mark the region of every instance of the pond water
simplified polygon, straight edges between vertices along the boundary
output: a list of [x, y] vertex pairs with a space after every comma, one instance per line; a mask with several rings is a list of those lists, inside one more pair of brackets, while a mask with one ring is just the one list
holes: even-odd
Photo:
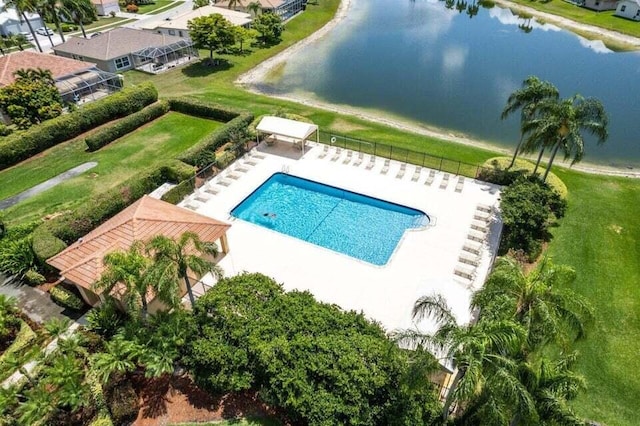
[[585, 161], [620, 166], [640, 166], [640, 147], [638, 122], [640, 118], [640, 52], [612, 52], [600, 41], [590, 41], [551, 25], [545, 25], [513, 15], [508, 9], [479, 7], [476, 15], [470, 16], [467, 9], [457, 10], [455, 3], [435, 0], [353, 0], [348, 15], [331, 33], [288, 60], [275, 81], [259, 84], [261, 89], [270, 92], [317, 99], [326, 102], [382, 111], [422, 123], [460, 133], [498, 145], [514, 147], [518, 139], [519, 115], [502, 122], [499, 116], [509, 94], [519, 87], [527, 76], [536, 75], [555, 84], [564, 98], [579, 93], [586, 97], [596, 97], [602, 101], [610, 117], [610, 137], [606, 144], [598, 147], [590, 140], [587, 145]]

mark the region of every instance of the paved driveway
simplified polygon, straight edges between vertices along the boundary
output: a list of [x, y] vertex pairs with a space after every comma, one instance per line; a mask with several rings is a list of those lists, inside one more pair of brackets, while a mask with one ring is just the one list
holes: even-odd
[[42, 323], [51, 318], [69, 318], [74, 319], [80, 315], [68, 310], [54, 303], [48, 294], [38, 289], [22, 283], [18, 280], [12, 279], [0, 274], [0, 294], [15, 298], [18, 302], [18, 305], [26, 315], [27, 315], [35, 322]]

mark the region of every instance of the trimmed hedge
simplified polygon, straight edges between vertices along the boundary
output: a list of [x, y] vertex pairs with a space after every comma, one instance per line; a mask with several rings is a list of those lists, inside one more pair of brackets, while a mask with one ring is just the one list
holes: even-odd
[[71, 139], [109, 121], [132, 114], [157, 100], [157, 92], [154, 86], [148, 82], [138, 86], [126, 89], [86, 105], [76, 111], [48, 120], [21, 133], [8, 136], [0, 143], [0, 170], [13, 165], [64, 141]]
[[139, 127], [160, 117], [169, 111], [169, 103], [166, 101], [159, 101], [154, 104], [148, 106], [139, 111], [124, 118], [113, 124], [106, 126], [86, 138], [85, 141], [89, 151], [95, 151], [117, 139], [135, 130]]
[[171, 110], [174, 111], [189, 115], [207, 118], [226, 123], [246, 112], [225, 106], [189, 98], [167, 98]]
[[215, 151], [230, 140], [232, 134], [246, 128], [249, 123], [254, 119], [251, 113], [245, 112], [230, 121], [224, 126], [216, 130], [202, 139], [195, 145], [183, 153], [179, 158], [179, 160], [197, 167], [203, 167], [215, 161]]
[[60, 286], [56, 286], [49, 290], [50, 295], [53, 301], [62, 306], [74, 310], [81, 310], [84, 306], [84, 302], [73, 293], [65, 288]]
[[42, 265], [46, 265], [46, 260], [65, 249], [67, 245], [65, 242], [51, 234], [45, 226], [41, 226], [36, 228], [33, 234], [32, 247], [34, 253], [38, 261]]
[[[165, 165], [146, 173], [137, 175], [114, 188], [95, 197], [76, 210], [73, 214], [59, 217], [41, 225], [34, 234], [34, 240], [39, 240], [37, 244], [49, 247], [54, 247], [45, 241], [53, 237], [69, 244], [75, 241], [146, 194], [155, 189], [166, 181], [181, 182], [189, 179], [194, 176], [195, 171], [192, 167], [173, 159]], [[53, 250], [45, 253], [50, 257], [56, 254]], [[39, 239], [45, 239], [44, 243]], [[61, 244], [55, 247], [60, 248]]]
[[176, 204], [183, 200], [186, 196], [194, 191], [195, 187], [195, 179], [189, 179], [181, 182], [173, 188], [168, 191], [163, 195], [161, 199], [172, 204]]

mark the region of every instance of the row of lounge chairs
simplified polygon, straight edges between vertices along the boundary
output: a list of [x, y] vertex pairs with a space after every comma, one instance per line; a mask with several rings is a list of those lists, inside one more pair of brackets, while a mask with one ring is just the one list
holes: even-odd
[[[358, 167], [363, 163], [365, 154], [362, 152], [355, 153], [351, 150], [346, 150], [346, 155], [342, 162], [345, 166], [353, 161], [352, 165]], [[424, 183], [427, 186], [431, 186], [435, 180], [436, 174], [436, 170], [430, 169], [429, 173]], [[442, 180], [440, 184], [439, 188], [445, 190], [449, 186], [450, 177], [450, 173], [444, 173]], [[420, 179], [423, 167], [419, 166], [415, 166], [411, 181], [416, 182]], [[463, 189], [465, 180], [464, 176], [458, 176], [458, 180], [455, 187], [455, 192], [461, 193]], [[403, 179], [407, 171], [407, 163], [401, 163], [400, 168], [396, 176], [397, 179]], [[389, 172], [391, 159], [385, 159], [379, 174], [385, 175]], [[337, 162], [343, 154], [343, 148], [336, 147], [335, 152], [329, 160]], [[369, 160], [365, 168], [370, 171], [376, 165], [376, 155], [369, 155]], [[330, 152], [330, 146], [325, 144], [318, 158], [322, 159], [327, 157]]]
[[475, 281], [477, 268], [481, 260], [482, 251], [490, 230], [490, 225], [493, 215], [493, 207], [488, 205], [478, 204], [474, 213], [474, 216], [467, 234], [467, 238], [463, 246], [459, 256], [457, 265], [454, 269], [454, 274], [457, 279], [463, 279], [465, 284], [471, 287]]
[[259, 161], [266, 157], [258, 152], [251, 151], [234, 163], [233, 167], [226, 170], [222, 173], [217, 175], [215, 179], [207, 182], [195, 191], [183, 206], [189, 209], [196, 210], [203, 204], [209, 201], [214, 196], [221, 192], [224, 187], [230, 186], [233, 182], [237, 180], [252, 167], [258, 164]]

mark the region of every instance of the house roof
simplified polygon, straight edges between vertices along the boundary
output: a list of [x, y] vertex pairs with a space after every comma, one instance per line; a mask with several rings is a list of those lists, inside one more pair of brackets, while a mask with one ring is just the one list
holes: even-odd
[[[0, 12], [0, 23], [4, 23], [8, 21], [13, 21], [23, 23], [22, 17], [17, 12], [15, 8], [9, 7], [5, 10], [3, 10], [5, 8], [5, 1], [0, 0], [0, 10], [4, 11]], [[29, 21], [32, 21], [40, 19], [39, 14], [35, 13], [25, 12], [26, 16]]]
[[118, 1], [116, 0], [91, 0], [91, 3], [95, 5], [105, 5], [118, 4]]
[[106, 32], [94, 37], [86, 39], [85, 38], [73, 37], [68, 38], [66, 42], [54, 47], [54, 51], [72, 54], [96, 60], [108, 60], [118, 58], [149, 47], [160, 47], [181, 41], [180, 37], [166, 35], [128, 28], [121, 27]]
[[4, 56], [0, 57], [0, 86], [5, 86], [15, 81], [14, 73], [20, 69], [35, 68], [39, 68], [51, 71], [54, 79], [58, 79], [72, 74], [95, 68], [95, 64], [93, 63], [66, 58], [53, 55], [28, 51], [20, 51]]
[[59, 270], [61, 275], [75, 284], [94, 291], [92, 286], [100, 277], [104, 269], [103, 260], [104, 255], [115, 250], [128, 250], [135, 241], [146, 241], [157, 235], [163, 235], [172, 238], [178, 237], [185, 232], [194, 232], [205, 242], [214, 242], [224, 235], [231, 225], [216, 220], [146, 195], [58, 254], [47, 260], [47, 263]]
[[209, 5], [162, 19], [163, 18], [149, 21], [145, 21], [138, 27], [151, 30], [158, 28], [174, 29], [179, 30], [188, 30], [188, 22], [195, 18], [216, 14], [220, 14], [226, 19], [234, 25], [241, 26], [250, 23], [252, 19], [250, 14], [234, 10]]

